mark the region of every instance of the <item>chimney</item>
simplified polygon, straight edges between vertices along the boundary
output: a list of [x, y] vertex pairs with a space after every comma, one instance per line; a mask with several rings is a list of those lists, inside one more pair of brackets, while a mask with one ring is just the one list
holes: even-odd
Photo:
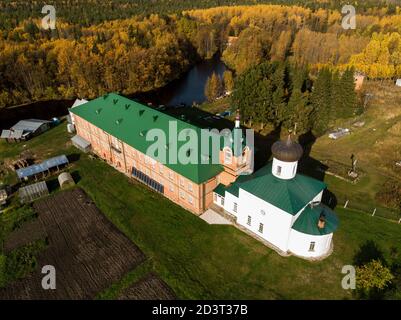
[[326, 220], [325, 221], [325, 216], [323, 212], [322, 215], [321, 213], [318, 221], [318, 228], [320, 229], [324, 229]]

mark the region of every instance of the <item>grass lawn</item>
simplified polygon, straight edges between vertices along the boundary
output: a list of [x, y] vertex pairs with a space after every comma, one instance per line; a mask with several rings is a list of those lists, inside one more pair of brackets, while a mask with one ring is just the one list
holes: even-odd
[[231, 109], [230, 104], [230, 97], [228, 96], [214, 101], [212, 102], [206, 102], [200, 105], [199, 108], [206, 111], [214, 114], [223, 112]]
[[[397, 220], [401, 217], [399, 212], [385, 208], [377, 203], [375, 196], [387, 179], [401, 180], [401, 168], [395, 166], [395, 162], [401, 159], [401, 148], [400, 144], [401, 134], [401, 90], [392, 83], [383, 83], [383, 88], [378, 82], [367, 82], [364, 86], [365, 90], [374, 94], [374, 97], [365, 113], [355, 119], [338, 121], [337, 126], [351, 128], [352, 134], [333, 141], [326, 135], [317, 140], [312, 149], [311, 156], [319, 160], [324, 159], [332, 160], [342, 164], [349, 168], [351, 163], [350, 157], [353, 153], [357, 161], [357, 170], [362, 169], [365, 174], [358, 183], [354, 185], [327, 175], [326, 180], [330, 190], [334, 193], [342, 205], [348, 198], [351, 207], [371, 213], [376, 206], [377, 214]], [[365, 126], [358, 128], [351, 125], [356, 121], [365, 121]]]
[[[342, 265], [352, 264], [355, 254], [363, 244], [370, 240], [376, 242], [388, 259], [391, 246], [397, 247], [401, 253], [401, 226], [381, 218], [340, 208], [336, 209], [340, 220], [340, 227], [334, 236], [334, 253], [322, 262], [311, 262], [293, 257], [284, 258], [252, 238], [231, 226], [210, 226], [202, 220], [142, 185], [132, 181], [103, 162], [80, 153], [70, 145], [64, 123], [43, 135], [26, 143], [26, 147], [42, 158], [56, 154], [80, 154], [79, 160], [71, 164], [70, 170], [79, 172], [80, 179], [78, 183], [93, 199], [102, 212], [120, 229], [141, 248], [148, 258], [147, 262], [137, 270], [133, 271], [109, 289], [99, 294], [99, 298], [113, 298], [124, 288], [151, 270], [161, 276], [180, 298], [217, 299], [347, 299], [352, 298], [351, 292], [341, 289]], [[7, 157], [16, 156], [23, 148], [23, 144], [9, 146], [0, 142], [0, 161]]]

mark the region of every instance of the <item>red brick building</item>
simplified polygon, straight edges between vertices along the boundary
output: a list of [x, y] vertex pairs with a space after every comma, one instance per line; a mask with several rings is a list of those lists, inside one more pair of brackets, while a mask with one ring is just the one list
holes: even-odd
[[[71, 109], [78, 136], [90, 143], [91, 151], [108, 162], [111, 166], [132, 178], [141, 181], [157, 192], [161, 193], [175, 203], [196, 214], [202, 214], [213, 202], [213, 191], [218, 184], [228, 185], [234, 181], [242, 171], [250, 169], [251, 157], [251, 150], [242, 143], [236, 148], [221, 143], [224, 137], [220, 136], [219, 149], [219, 163], [213, 164], [210, 156], [203, 153], [201, 146], [201, 129], [187, 121], [174, 117], [156, 109], [141, 104], [116, 94], [108, 94]], [[149, 141], [148, 132], [153, 129], [157, 129], [166, 134], [165, 148], [167, 156], [166, 161], [161, 161], [156, 157], [148, 155], [149, 146], [155, 141]], [[199, 146], [197, 150], [190, 148], [186, 149], [186, 141], [180, 141], [181, 137], [196, 131]], [[181, 163], [174, 159], [177, 155], [175, 149], [179, 153], [184, 151], [190, 157], [197, 159], [196, 163]], [[172, 123], [176, 129], [175, 134], [171, 129]], [[239, 128], [239, 118], [235, 126]], [[176, 146], [172, 141], [178, 140]]]

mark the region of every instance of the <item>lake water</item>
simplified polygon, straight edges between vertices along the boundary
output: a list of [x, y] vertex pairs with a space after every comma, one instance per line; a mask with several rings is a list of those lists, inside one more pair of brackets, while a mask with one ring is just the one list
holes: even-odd
[[166, 86], [158, 90], [153, 98], [153, 103], [168, 105], [177, 105], [181, 104], [190, 105], [194, 103], [198, 104], [203, 103], [206, 99], [204, 92], [205, 85], [208, 78], [215, 72], [222, 77], [226, 67], [219, 57], [215, 57], [209, 60], [205, 60], [197, 64], [179, 79], [172, 82]]
[[[217, 56], [209, 60], [205, 60], [198, 63], [178, 79], [173, 81], [164, 87], [153, 91], [141, 94], [136, 94], [129, 97], [134, 98], [139, 101], [145, 103], [151, 102], [155, 105], [161, 105], [172, 106], [181, 104], [192, 105], [194, 102], [199, 104], [205, 101], [204, 88], [208, 77], [215, 72], [222, 77], [226, 67], [223, 62]], [[20, 120], [32, 118], [43, 119], [49, 120], [53, 117], [59, 117], [68, 114], [68, 109], [72, 104], [74, 100], [56, 100], [52, 101], [37, 102], [21, 106], [10, 108], [0, 109], [0, 129], [8, 128]]]

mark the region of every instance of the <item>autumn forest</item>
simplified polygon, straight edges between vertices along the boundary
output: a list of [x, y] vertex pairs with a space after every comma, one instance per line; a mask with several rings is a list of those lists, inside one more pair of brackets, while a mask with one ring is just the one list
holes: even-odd
[[[266, 5], [221, 7], [191, 10], [180, 3], [171, 13], [159, 12], [168, 1], [160, 1], [157, 13], [151, 13], [151, 6], [145, 5], [142, 14], [132, 8], [141, 1], [125, 1], [132, 15], [126, 16], [121, 9], [124, 1], [113, 1], [113, 7], [103, 8], [103, 16], [98, 12], [100, 7], [93, 8], [93, 13], [80, 22], [71, 15], [62, 14], [58, 17], [56, 30], [42, 30], [41, 23], [40, 4], [36, 5], [38, 14], [34, 16], [25, 7], [15, 11], [13, 15], [2, 20], [0, 38], [0, 107], [8, 106], [41, 100], [80, 97], [93, 98], [104, 93], [113, 91], [128, 94], [148, 91], [160, 87], [177, 78], [197, 61], [210, 58], [217, 53], [232, 71], [236, 79], [257, 65], [268, 62], [286, 63], [301, 68], [307, 68], [311, 81], [317, 78], [319, 70], [326, 69], [332, 73], [341, 72], [350, 69], [362, 72], [370, 79], [391, 79], [401, 76], [401, 12], [394, 6], [373, 5], [367, 1], [357, 17], [357, 29], [345, 31], [341, 26], [341, 7], [337, 1], [324, 2], [318, 7], [295, 1], [299, 6]], [[213, 1], [199, 1], [201, 7], [214, 6]], [[9, 10], [13, 2], [6, 1], [0, 5]], [[105, 19], [110, 9], [112, 19]], [[65, 5], [70, 1], [59, 1]]]

